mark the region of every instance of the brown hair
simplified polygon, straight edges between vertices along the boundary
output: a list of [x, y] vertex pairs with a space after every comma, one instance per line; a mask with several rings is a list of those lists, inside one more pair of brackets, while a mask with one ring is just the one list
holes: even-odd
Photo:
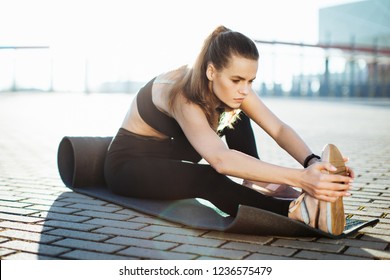
[[[192, 68], [187, 68], [183, 67], [183, 74], [173, 86], [169, 102], [169, 106], [173, 109], [176, 97], [181, 92], [186, 99], [200, 106], [204, 112], [211, 127], [217, 128], [220, 115], [219, 108], [224, 107], [212, 91], [209, 85], [209, 81], [206, 75], [207, 66], [212, 63], [217, 71], [227, 67], [232, 56], [235, 55], [249, 59], [258, 60], [259, 54], [254, 42], [243, 34], [231, 30], [223, 26], [219, 26], [207, 37], [199, 54]], [[227, 126], [233, 121], [238, 112], [232, 112], [230, 116], [225, 116], [228, 120]]]

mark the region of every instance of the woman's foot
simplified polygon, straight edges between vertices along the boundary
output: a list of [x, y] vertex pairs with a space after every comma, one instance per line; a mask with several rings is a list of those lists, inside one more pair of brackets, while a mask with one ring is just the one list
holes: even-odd
[[[300, 197], [291, 203], [288, 216], [293, 219], [303, 222], [308, 225], [334, 235], [338, 235], [343, 232], [345, 225], [345, 219], [343, 201], [342, 197], [340, 197], [333, 203], [324, 201], [320, 201], [304, 192]], [[330, 162], [333, 166], [337, 167], [337, 171], [331, 173], [335, 174], [346, 175], [347, 171], [343, 158], [337, 147], [329, 143], [324, 149], [322, 155], [322, 161]]]
[[320, 201], [311, 196], [304, 192], [299, 198], [293, 201], [290, 205], [288, 217], [292, 219], [300, 221], [314, 228], [316, 228], [333, 235], [339, 235], [343, 232], [345, 225], [344, 210], [338, 207], [337, 208], [337, 204], [328, 202]]

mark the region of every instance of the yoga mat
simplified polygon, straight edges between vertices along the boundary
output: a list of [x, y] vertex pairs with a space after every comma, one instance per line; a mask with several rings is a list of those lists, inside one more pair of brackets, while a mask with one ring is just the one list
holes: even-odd
[[173, 222], [179, 223], [186, 226], [199, 229], [245, 234], [302, 237], [326, 237], [336, 239], [343, 238], [353, 234], [362, 228], [369, 226], [373, 226], [378, 223], [380, 219], [375, 219], [368, 221], [363, 221], [352, 219], [347, 219], [347, 224], [342, 234], [337, 236], [329, 234], [308, 226], [302, 223], [268, 211], [240, 204], [236, 218], [222, 212], [207, 201], [200, 199], [187, 199], [171, 201], [163, 200], [150, 200], [127, 197], [114, 194], [107, 188], [103, 171], [105, 155], [112, 138], [108, 137], [69, 137], [65, 136], [60, 143], [58, 151], [58, 166], [60, 175], [65, 185], [74, 191], [97, 198], [129, 208]]

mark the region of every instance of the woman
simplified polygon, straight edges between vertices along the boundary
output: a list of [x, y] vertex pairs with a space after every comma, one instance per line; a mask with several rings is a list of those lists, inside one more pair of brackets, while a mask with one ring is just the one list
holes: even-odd
[[[346, 176], [324, 173], [335, 172], [335, 168], [329, 163], [319, 162], [319, 157], [315, 156], [295, 131], [278, 119], [262, 102], [252, 89], [252, 82], [256, 77], [259, 55], [255, 43], [244, 35], [220, 26], [205, 40], [204, 45], [192, 68], [184, 67], [159, 75], [141, 89], [131, 106], [116, 136], [110, 146], [105, 165], [105, 175], [107, 183], [113, 192], [127, 196], [152, 199], [169, 199], [202, 198], [208, 200], [223, 211], [231, 215], [235, 215], [240, 204], [256, 207], [287, 216], [334, 234], [341, 234], [345, 220], [343, 213], [342, 196], [348, 196], [353, 174]], [[308, 166], [304, 169], [287, 168], [266, 163], [259, 159], [250, 119], [262, 128], [283, 148], [299, 162]], [[286, 194], [285, 190], [293, 190], [290, 186], [301, 188], [304, 192], [295, 200], [277, 199], [247, 187], [254, 184], [274, 194]], [[228, 175], [244, 179], [243, 186], [229, 179]], [[209, 164], [198, 164], [203, 157]], [[323, 210], [322, 204], [329, 206], [331, 210]], [[220, 137], [226, 136], [227, 147]], [[325, 224], [318, 224], [317, 220], [323, 220]], [[333, 227], [325, 226], [332, 223]]]

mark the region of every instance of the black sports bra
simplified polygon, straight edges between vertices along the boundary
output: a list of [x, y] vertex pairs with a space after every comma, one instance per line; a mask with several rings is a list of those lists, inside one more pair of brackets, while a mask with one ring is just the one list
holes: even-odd
[[141, 88], [137, 95], [137, 103], [138, 111], [142, 119], [150, 126], [163, 134], [167, 136], [174, 137], [183, 136], [184, 134], [181, 128], [175, 119], [167, 115], [158, 109], [155, 105], [152, 100], [152, 89], [153, 83], [156, 78], [151, 79], [145, 86]]

